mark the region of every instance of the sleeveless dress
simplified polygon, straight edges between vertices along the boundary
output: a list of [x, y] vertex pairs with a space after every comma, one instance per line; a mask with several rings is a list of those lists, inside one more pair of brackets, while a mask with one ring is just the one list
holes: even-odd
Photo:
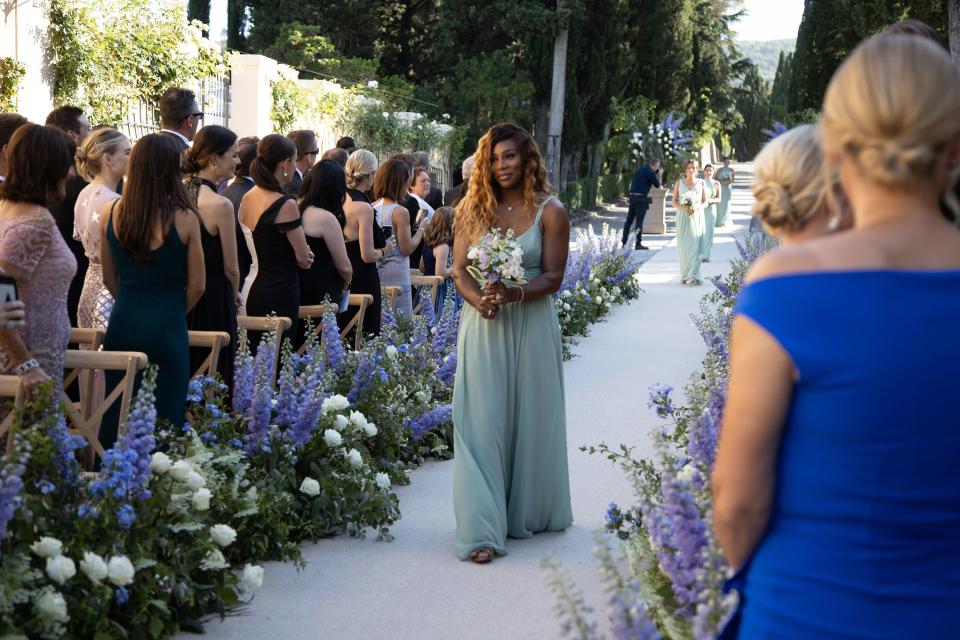
[[717, 208], [717, 217], [715, 223], [715, 227], [723, 227], [727, 222], [732, 191], [731, 192], [732, 183], [726, 184], [722, 181], [734, 178], [734, 173], [731, 168], [724, 166], [717, 171], [715, 177], [721, 184], [721, 201]]
[[[384, 256], [377, 266], [382, 286], [396, 286], [400, 288], [400, 293], [397, 298], [395, 311], [398, 316], [412, 317], [413, 313], [412, 296], [410, 278], [410, 258], [401, 253], [398, 242], [392, 252]], [[378, 224], [383, 228], [393, 228], [393, 223], [392, 219], [394, 211], [399, 205], [395, 203], [385, 205], [379, 203], [374, 205], [375, 215]], [[392, 235], [396, 238], [395, 228]]]
[[680, 197], [689, 192], [694, 199], [694, 214], [688, 214], [675, 206], [676, 216], [677, 243], [682, 281], [701, 281], [700, 267], [702, 260], [702, 238], [704, 234], [704, 215], [701, 201], [704, 187], [702, 180], [696, 179], [694, 187], [688, 188], [681, 177], [679, 184], [679, 193]]
[[[453, 402], [454, 438], [454, 503], [457, 526], [456, 551], [462, 561], [474, 550], [488, 545], [501, 554], [506, 554], [506, 537], [527, 538], [538, 532], [563, 530], [572, 523], [567, 457], [563, 371], [560, 329], [553, 299], [549, 296], [534, 301], [502, 305], [493, 320], [483, 318], [473, 306], [463, 305], [457, 344], [457, 364]], [[547, 199], [541, 206], [532, 227], [517, 238], [522, 247], [525, 278], [530, 281], [541, 274], [542, 235], [540, 221]]]
[[[331, 254], [324, 239], [307, 235], [306, 240], [314, 255], [314, 262], [309, 270], [299, 269], [300, 304], [304, 306], [324, 303], [325, 299], [330, 303], [339, 304], [342, 296], [344, 282], [337, 269]], [[295, 342], [295, 346], [302, 344], [306, 338], [306, 322], [301, 320], [298, 324], [297, 338]]]
[[[238, 335], [237, 312], [233, 288], [226, 276], [224, 265], [224, 256], [220, 236], [210, 234], [201, 220], [200, 225], [200, 237], [204, 256], [206, 283], [203, 295], [187, 316], [188, 329], [198, 331], [221, 331], [230, 334], [230, 343], [221, 350], [218, 365], [218, 372], [228, 388], [233, 389], [234, 363]], [[200, 185], [204, 184], [217, 193], [217, 185], [207, 180], [187, 180], [187, 190], [193, 202], [197, 204]], [[191, 349], [190, 366], [191, 373], [197, 370], [203, 363], [210, 351], [206, 349]]]
[[[240, 222], [252, 260], [251, 267], [240, 296], [245, 302], [245, 309], [248, 316], [261, 317], [273, 314], [279, 317], [289, 317], [293, 323], [290, 329], [284, 332], [282, 338], [293, 340], [299, 314], [300, 299], [299, 272], [295, 253], [286, 236], [285, 232], [301, 226], [301, 219], [280, 223], [276, 223], [276, 217], [286, 201], [294, 199], [289, 196], [281, 196], [264, 211], [252, 231]], [[253, 350], [259, 342], [260, 332], [250, 332], [250, 345]]]
[[74, 229], [73, 237], [82, 243], [88, 264], [79, 301], [77, 313], [78, 328], [105, 328], [108, 323], [114, 300], [103, 284], [102, 267], [100, 257], [101, 233], [100, 222], [103, 206], [120, 198], [118, 194], [101, 183], [93, 182], [88, 185], [80, 192], [75, 206]]
[[[701, 237], [701, 256], [703, 261], [709, 261], [711, 254], [716, 223], [718, 203], [714, 203], [708, 205], [703, 208], [704, 214], [704, 231]], [[715, 188], [715, 181], [704, 179], [703, 183], [707, 196], [708, 200], [716, 197], [719, 190]]]
[[[151, 252], [150, 261], [140, 262], [132, 259], [117, 239], [111, 215], [108, 221], [106, 237], [117, 269], [118, 291], [104, 340], [104, 351], [138, 351], [148, 355], [150, 364], [158, 367], [157, 387], [155, 392], [157, 420], [179, 429], [184, 423], [187, 388], [190, 374], [189, 351], [185, 306], [185, 291], [187, 279], [187, 250], [178, 233], [175, 224], [171, 224], [163, 245]], [[105, 448], [111, 448], [116, 439], [120, 403], [115, 403], [105, 416], [99, 437]], [[107, 389], [112, 389], [122, 377], [122, 372], [109, 371], [106, 375]]]
[[[25, 303], [25, 319], [21, 334], [24, 343], [32, 356], [58, 386], [63, 377], [63, 363], [65, 352], [68, 347], [71, 326], [67, 308], [68, 292], [77, 267], [76, 259], [63, 238], [53, 217], [47, 210], [37, 207], [32, 214], [0, 216], [0, 260], [10, 268], [10, 275], [17, 279], [18, 298]], [[0, 350], [0, 372], [11, 375], [16, 365], [7, 358], [5, 351]]]
[[[345, 242], [347, 253], [353, 270], [350, 291], [355, 294], [370, 294], [373, 298], [373, 304], [367, 309], [363, 324], [363, 330], [365, 334], [379, 335], [382, 321], [382, 294], [380, 278], [376, 263], [367, 263], [362, 258], [359, 239]], [[374, 215], [372, 222], [372, 230], [375, 249], [382, 249], [386, 244], [384, 235]], [[355, 189], [347, 189], [352, 201], [369, 203], [369, 199], [361, 192]], [[348, 312], [340, 315], [337, 319], [342, 329], [350, 320], [352, 313]]]
[[[444, 279], [443, 283], [438, 287], [437, 296], [434, 306], [435, 316], [438, 317], [442, 314], [444, 304], [448, 290], [453, 286], [452, 279], [449, 277]], [[424, 265], [424, 275], [431, 276], [435, 276], [437, 265], [436, 258], [432, 247], [425, 244], [422, 256]], [[447, 268], [452, 262], [453, 250], [451, 246], [448, 251]]]
[[[752, 558], [734, 581], [742, 595], [739, 623], [740, 639], [769, 638], [954, 638], [960, 628], [960, 429], [956, 428], [956, 368], [960, 358], [960, 343], [954, 323], [943, 320], [960, 317], [960, 271], [905, 271], [875, 270], [779, 276], [751, 283], [741, 293], [735, 312], [753, 320], [781, 344], [799, 371], [780, 443], [770, 524]], [[736, 624], [722, 637], [733, 637]]]

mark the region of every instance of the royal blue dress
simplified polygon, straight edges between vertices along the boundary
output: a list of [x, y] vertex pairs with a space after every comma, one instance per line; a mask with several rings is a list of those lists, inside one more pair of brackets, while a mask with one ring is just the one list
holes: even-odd
[[960, 270], [926, 272], [880, 270], [786, 275], [754, 282], [743, 290], [735, 311], [759, 324], [784, 347], [799, 372], [780, 445], [773, 506], [768, 530], [742, 574], [739, 638], [814, 638], [927, 639], [960, 637], [960, 419], [958, 413], [960, 354]]

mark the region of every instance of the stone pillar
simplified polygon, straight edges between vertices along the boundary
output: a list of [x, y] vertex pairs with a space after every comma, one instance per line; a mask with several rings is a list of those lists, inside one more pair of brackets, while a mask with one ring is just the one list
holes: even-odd
[[644, 220], [643, 229], [644, 234], [666, 234], [665, 206], [666, 190], [662, 188], [658, 188], [652, 187], [648, 195], [652, 201], [649, 206], [646, 216]]
[[279, 77], [279, 64], [274, 60], [265, 56], [250, 54], [234, 54], [230, 56], [232, 113], [231, 128], [241, 137], [255, 135], [261, 137], [273, 132], [273, 125], [271, 119], [271, 111], [273, 103], [272, 82]]

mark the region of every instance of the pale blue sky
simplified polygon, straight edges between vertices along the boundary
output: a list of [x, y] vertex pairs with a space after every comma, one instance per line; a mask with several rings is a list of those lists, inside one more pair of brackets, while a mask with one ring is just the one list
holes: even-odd
[[802, 18], [804, 4], [804, 0], [745, 0], [743, 4], [747, 14], [735, 25], [738, 40], [774, 40], [795, 38]]
[[[745, 0], [743, 4], [747, 13], [736, 26], [738, 40], [770, 40], [794, 38], [800, 23], [803, 11], [804, 0]], [[219, 42], [226, 27], [226, 0], [212, 0], [211, 13], [211, 39]]]

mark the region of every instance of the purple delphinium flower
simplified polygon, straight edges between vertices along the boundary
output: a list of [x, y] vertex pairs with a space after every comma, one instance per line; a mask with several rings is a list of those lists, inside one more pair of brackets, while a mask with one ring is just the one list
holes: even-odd
[[694, 423], [688, 434], [687, 452], [692, 462], [701, 467], [709, 470], [713, 468], [722, 418], [722, 412], [725, 401], [724, 390], [713, 387], [708, 391], [707, 405], [701, 415]]
[[340, 337], [339, 328], [331, 306], [327, 306], [322, 321], [322, 325], [321, 342], [324, 348], [325, 360], [325, 367], [339, 374], [343, 371], [345, 364], [345, 353]]
[[457, 355], [455, 350], [452, 350], [451, 352], [443, 362], [440, 367], [437, 373], [437, 377], [439, 381], [447, 385], [453, 384], [457, 367]]
[[234, 382], [234, 387], [232, 396], [234, 412], [240, 415], [247, 415], [252, 401], [255, 381], [253, 362], [253, 358], [249, 350], [245, 329], [240, 329], [240, 347], [237, 351], [235, 359]]
[[244, 436], [247, 454], [251, 456], [260, 452], [269, 452], [271, 439], [270, 428], [270, 423], [272, 412], [271, 402], [274, 392], [274, 384], [276, 361], [276, 344], [274, 332], [268, 332], [262, 338], [253, 364], [254, 380], [252, 399], [247, 415], [249, 419], [248, 426], [248, 433]]
[[429, 326], [433, 327], [437, 320], [434, 307], [430, 297], [429, 288], [422, 286], [419, 289], [419, 293], [421, 304], [420, 316], [424, 318]]
[[623, 517], [617, 504], [613, 502], [611, 502], [605, 514], [605, 519], [608, 527], [618, 528], [623, 521]]
[[4, 538], [7, 525], [13, 518], [22, 501], [20, 494], [23, 488], [22, 477], [26, 470], [26, 454], [23, 461], [5, 459], [0, 470], [0, 541]]
[[774, 121], [774, 123], [771, 129], [761, 129], [762, 133], [768, 137], [768, 141], [772, 140], [781, 135], [790, 129], [784, 124], [778, 121]]
[[411, 434], [411, 440], [418, 441], [429, 432], [433, 431], [443, 425], [449, 423], [452, 419], [452, 404], [444, 404], [414, 418], [404, 418], [404, 427], [410, 430]]
[[127, 589], [123, 587], [118, 587], [115, 591], [115, 598], [117, 605], [122, 606], [128, 602], [129, 598], [129, 593]]
[[301, 386], [305, 391], [298, 403], [296, 417], [291, 427], [286, 431], [286, 438], [295, 448], [299, 448], [309, 442], [320, 418], [323, 401], [327, 396], [322, 387], [323, 366], [313, 366]]
[[664, 419], [670, 416], [674, 410], [670, 395], [673, 391], [673, 386], [656, 384], [650, 387], [650, 393], [648, 403], [648, 408], [656, 411], [657, 416]]
[[297, 376], [300, 366], [300, 357], [286, 346], [283, 352], [283, 361], [279, 378], [274, 410], [276, 414], [276, 424], [284, 426], [290, 426], [296, 418], [297, 412], [297, 397], [298, 393]]
[[647, 606], [640, 594], [641, 588], [639, 581], [634, 579], [615, 591], [610, 601], [611, 609], [611, 629], [614, 640], [661, 640], [662, 636], [657, 629], [655, 625], [647, 616]]
[[389, 331], [397, 328], [397, 324], [396, 317], [393, 310], [389, 304], [383, 304], [381, 309], [382, 319], [382, 325], [383, 329]]
[[349, 391], [347, 397], [350, 402], [355, 404], [363, 397], [367, 390], [371, 387], [380, 368], [380, 364], [383, 354], [375, 344], [372, 346], [364, 346], [359, 355], [358, 365]]

